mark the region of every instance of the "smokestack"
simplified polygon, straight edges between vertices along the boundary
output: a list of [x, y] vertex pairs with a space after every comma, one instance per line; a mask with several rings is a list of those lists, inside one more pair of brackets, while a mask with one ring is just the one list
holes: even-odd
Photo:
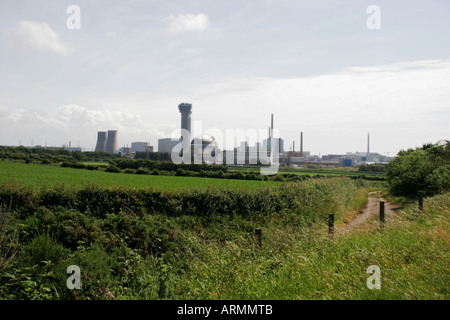
[[191, 121], [192, 105], [187, 103], [180, 103], [178, 107], [181, 114], [181, 129], [187, 130], [190, 134], [191, 132]]
[[300, 152], [303, 153], [303, 132], [301, 132], [300, 137]]
[[271, 130], [273, 131], [274, 128], [273, 123], [273, 114], [271, 114]]
[[368, 132], [367, 141], [367, 157], [369, 156], [370, 152], [370, 136]]
[[107, 135], [106, 145], [105, 148], [105, 152], [109, 153], [114, 154], [114, 152], [118, 150], [118, 141], [117, 137], [118, 135], [118, 131], [116, 130], [108, 130]]
[[293, 152], [295, 152], [295, 141], [293, 141]]
[[106, 143], [107, 139], [107, 132], [105, 131], [99, 131], [98, 134], [97, 142], [95, 150], [97, 152], [105, 152]]

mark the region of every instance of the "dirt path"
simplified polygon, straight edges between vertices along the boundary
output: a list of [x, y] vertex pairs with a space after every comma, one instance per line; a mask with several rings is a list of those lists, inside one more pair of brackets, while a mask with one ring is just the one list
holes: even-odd
[[368, 201], [365, 207], [362, 211], [356, 218], [346, 225], [342, 227], [337, 231], [341, 233], [351, 232], [360, 226], [370, 218], [376, 215], [379, 219], [380, 209], [380, 201], [385, 201], [385, 219], [386, 221], [394, 215], [395, 210], [399, 209], [399, 206], [391, 204], [381, 197], [381, 191], [373, 191], [368, 194]]

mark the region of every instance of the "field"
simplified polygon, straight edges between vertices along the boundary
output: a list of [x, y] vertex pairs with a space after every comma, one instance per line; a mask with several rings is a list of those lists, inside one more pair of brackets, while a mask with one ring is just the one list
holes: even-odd
[[105, 187], [119, 186], [133, 188], [144, 189], [149, 187], [161, 190], [184, 189], [200, 188], [204, 189], [212, 187], [239, 189], [251, 189], [274, 186], [279, 183], [275, 181], [258, 181], [193, 177], [171, 176], [158, 176], [105, 172], [68, 168], [51, 165], [31, 164], [27, 164], [20, 162], [16, 162], [0, 161], [0, 183], [7, 182], [17, 182], [17, 183], [38, 188], [47, 187], [54, 187], [61, 184], [71, 187], [80, 187], [93, 183]]
[[[0, 237], [0, 299], [74, 299], [78, 300], [145, 299], [214, 299], [225, 300], [284, 299], [288, 300], [321, 299], [449, 299], [449, 254], [450, 194], [446, 193], [425, 199], [424, 212], [418, 215], [416, 202], [402, 201], [403, 208], [388, 216], [383, 229], [374, 217], [351, 232], [340, 232], [364, 209], [369, 191], [382, 190], [387, 196], [384, 182], [344, 177], [317, 177], [295, 182], [244, 180], [118, 173], [35, 164], [0, 161], [0, 228], [4, 236]], [[81, 289], [67, 288], [67, 268], [72, 264], [81, 269]], [[370, 289], [367, 285], [367, 268], [374, 265], [381, 269], [381, 289]], [[328, 235], [328, 213], [335, 213], [335, 236]], [[262, 231], [261, 243], [255, 235], [256, 228]], [[4, 252], [18, 252], [15, 256]]]

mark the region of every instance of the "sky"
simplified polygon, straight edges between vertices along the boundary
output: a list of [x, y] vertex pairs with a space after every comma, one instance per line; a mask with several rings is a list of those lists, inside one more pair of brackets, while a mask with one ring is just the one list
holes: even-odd
[[[318, 0], [174, 1], [144, 0], [119, 1], [115, 0], [54, 1], [46, 0], [1, 0], [0, 8], [0, 145], [4, 145], [81, 146], [85, 152], [94, 150], [98, 131], [118, 130], [119, 147], [135, 141], [146, 141], [157, 148], [157, 139], [169, 137], [180, 127], [180, 114], [177, 107], [181, 102], [192, 103], [192, 122], [200, 133], [214, 133], [220, 147], [229, 146], [225, 132], [229, 130], [267, 130], [274, 113], [274, 127], [285, 141], [285, 150], [299, 149], [300, 132], [303, 132], [303, 150], [319, 155], [366, 151], [369, 132], [371, 152], [394, 156], [398, 151], [450, 138], [450, 2], [446, 0], [417, 1], [413, 0], [348, 0], [338, 1]], [[258, 140], [267, 138], [260, 133]]]

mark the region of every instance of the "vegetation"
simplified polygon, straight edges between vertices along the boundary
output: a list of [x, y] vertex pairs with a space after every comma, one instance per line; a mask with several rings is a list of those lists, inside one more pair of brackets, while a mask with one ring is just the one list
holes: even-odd
[[[328, 212], [337, 212], [337, 227], [342, 226], [341, 218], [360, 200], [359, 189], [370, 185], [346, 178], [311, 180], [293, 184], [284, 184], [269, 190], [238, 191], [212, 190], [181, 193], [92, 187], [81, 190], [50, 189], [39, 192], [19, 186], [2, 186], [2, 200], [15, 199], [11, 208], [14, 222], [8, 225], [20, 231], [19, 252], [0, 273], [0, 298], [5, 299], [448, 299], [448, 261], [449, 193], [425, 199], [424, 214], [418, 216], [414, 206], [406, 207], [381, 230], [375, 220], [360, 232], [331, 238], [326, 234], [326, 217]], [[368, 290], [366, 269], [371, 265], [379, 265], [382, 273], [382, 290]], [[68, 290], [66, 269], [71, 264], [81, 268], [82, 290]], [[254, 228], [263, 228], [263, 248], [255, 247]]]
[[387, 164], [376, 163], [374, 164], [364, 164], [359, 167], [359, 171], [362, 172], [377, 172], [383, 173], [386, 171], [387, 165]]
[[142, 169], [144, 174], [135, 174], [138, 170], [130, 169], [126, 169], [122, 171], [108, 165], [96, 170], [79, 170], [72, 167], [62, 167], [53, 165], [27, 164], [18, 162], [0, 161], [0, 183], [16, 183], [35, 188], [38, 190], [43, 187], [56, 188], [63, 183], [67, 187], [71, 187], [82, 188], [87, 185], [94, 183], [102, 187], [109, 187], [118, 186], [130, 188], [143, 189], [152, 188], [160, 190], [188, 190], [194, 188], [204, 189], [212, 187], [219, 187], [237, 189], [254, 189], [278, 184], [280, 182], [274, 181], [260, 181], [241, 179], [230, 179], [206, 178], [199, 175], [195, 177], [191, 177], [184, 175], [175, 176], [176, 172], [171, 175], [163, 175], [156, 169], [148, 171]]
[[[448, 162], [446, 146], [429, 145], [421, 150], [436, 167], [425, 185], [430, 194], [424, 199], [424, 212], [418, 213], [417, 204], [405, 200], [395, 187], [387, 197], [393, 201], [402, 201], [403, 208], [393, 216], [389, 215], [382, 229], [375, 217], [352, 233], [339, 233], [366, 203], [368, 190], [386, 190], [384, 181], [326, 175], [302, 176], [293, 172], [284, 172], [261, 181], [251, 178], [258, 175], [250, 170], [231, 170], [220, 166], [202, 167], [172, 167], [147, 159], [130, 162], [118, 158], [76, 161], [72, 158], [44, 164], [0, 161], [0, 299], [250, 299], [448, 299], [450, 282], [448, 266], [450, 192], [435, 188], [436, 172], [446, 173], [440, 164]], [[366, 283], [369, 276], [366, 271], [370, 265], [379, 265], [381, 272], [381, 290], [369, 290]], [[67, 269], [72, 264], [81, 269], [81, 289], [68, 289], [66, 283], [68, 278]], [[328, 213], [335, 213], [336, 233], [331, 237], [326, 230]], [[406, 166], [399, 163], [387, 168], [389, 174], [405, 175]], [[262, 228], [262, 247], [257, 247], [255, 228]], [[240, 179], [223, 179], [224, 175], [235, 174]], [[222, 175], [221, 179], [211, 178], [212, 174]], [[399, 157], [410, 155], [405, 151]]]
[[0, 146], [0, 159], [17, 160], [21, 160], [27, 163], [41, 163], [45, 164], [54, 163], [59, 163], [65, 161], [79, 162], [80, 161], [90, 161], [95, 162], [108, 161], [121, 157], [118, 155], [114, 155], [104, 152], [84, 152], [76, 151], [72, 152], [67, 150], [60, 149], [42, 148], [34, 147], [36, 148]]
[[410, 197], [416, 197], [420, 190], [425, 195], [432, 195], [450, 190], [450, 141], [447, 140], [444, 144], [426, 144], [420, 148], [404, 150], [400, 151], [397, 157], [388, 164], [387, 171], [387, 180], [389, 184], [391, 192], [395, 195], [400, 195]]

